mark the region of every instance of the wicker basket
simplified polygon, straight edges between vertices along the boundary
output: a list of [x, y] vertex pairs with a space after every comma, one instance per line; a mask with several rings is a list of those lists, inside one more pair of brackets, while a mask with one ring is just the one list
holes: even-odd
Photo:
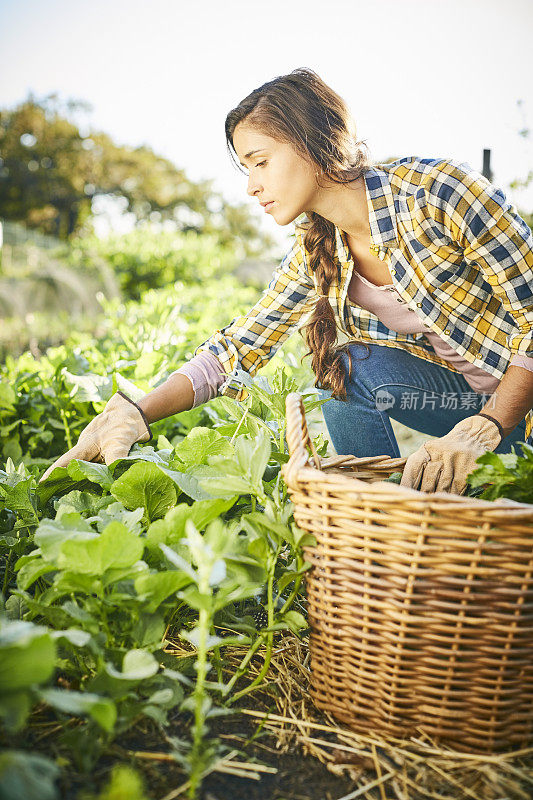
[[314, 534], [318, 544], [305, 548], [305, 558], [312, 563], [306, 579], [310, 632], [311, 696], [315, 704], [360, 733], [371, 732], [403, 738], [427, 734], [435, 742], [463, 751], [493, 753], [529, 746], [533, 739], [533, 506], [504, 499], [492, 502], [444, 492], [426, 493], [382, 481], [405, 466], [406, 458], [338, 456], [320, 460], [309, 436], [301, 397], [294, 393], [287, 397], [287, 437], [291, 459], [282, 467], [299, 527]]

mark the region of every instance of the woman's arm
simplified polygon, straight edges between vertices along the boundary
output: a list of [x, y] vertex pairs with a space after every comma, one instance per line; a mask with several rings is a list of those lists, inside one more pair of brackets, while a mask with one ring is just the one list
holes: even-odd
[[533, 407], [533, 371], [517, 366], [510, 365], [506, 370], [503, 378], [495, 391], [481, 411], [499, 422], [503, 430], [503, 439], [511, 433]]
[[[198, 354], [171, 374], [164, 384], [143, 397], [138, 404], [146, 415], [149, 422], [154, 422], [181, 411], [196, 407], [216, 397], [219, 388], [225, 379], [225, 373], [218, 359], [211, 352], [207, 351]], [[192, 403], [190, 398], [189, 385], [192, 389]], [[178, 378], [186, 378], [186, 381], [176, 380]]]
[[[445, 161], [436, 167], [433, 179], [428, 183], [425, 196], [429, 214], [451, 239], [462, 248], [465, 261], [476, 265], [492, 288], [494, 294], [514, 321], [514, 328], [507, 336], [507, 346], [510, 353], [509, 362], [499, 386], [480, 412], [462, 420], [445, 436], [426, 443], [407, 458], [400, 485], [428, 492], [441, 491], [463, 493], [469, 473], [476, 468], [478, 458], [484, 451], [496, 449], [500, 442], [526, 417], [526, 437], [530, 412], [533, 406], [533, 373], [529, 368], [533, 355], [533, 239], [531, 230], [502, 192], [476, 171]], [[519, 357], [523, 358], [523, 367], [511, 363]], [[486, 329], [487, 321], [481, 319], [478, 330]], [[494, 420], [487, 422], [483, 414]]]
[[137, 403], [144, 413], [149, 424], [173, 415], [182, 411], [191, 409], [194, 401], [194, 392], [191, 380], [183, 374], [173, 374], [165, 382], [144, 396]]
[[[234, 377], [238, 386], [243, 384], [238, 372], [247, 372], [252, 375], [273, 356], [277, 349], [290, 334], [312, 302], [315, 294], [313, 280], [306, 272], [302, 241], [297, 240], [276, 271], [269, 285], [258, 302], [246, 315], [237, 318], [198, 348], [195, 354], [204, 350], [217, 357], [226, 378], [218, 387], [220, 392], [242, 399], [246, 392], [231, 385]], [[108, 463], [128, 455], [133, 443], [151, 441], [152, 435], [149, 424], [192, 408], [198, 399], [195, 394], [194, 377], [176, 371], [162, 384], [136, 402], [117, 392], [107, 404], [103, 412], [95, 417], [81, 433], [77, 444], [53, 463], [40, 480], [47, 478], [56, 467], [66, 467], [73, 458]], [[207, 399], [209, 394], [201, 391], [199, 396]]]
[[[197, 347], [193, 359], [169, 377], [166, 382], [142, 398], [138, 403], [150, 423], [189, 409], [206, 401], [219, 388], [228, 385], [228, 394], [236, 391], [227, 379], [238, 369], [253, 375], [268, 361], [291, 333], [311, 304], [314, 293], [314, 283], [307, 273], [302, 239], [297, 235], [295, 242], [274, 273], [268, 286], [257, 303], [243, 316], [234, 318], [229, 325], [217, 331], [205, 342]], [[195, 392], [194, 374], [186, 368], [197, 361], [208, 380], [199, 379], [197, 388]], [[214, 363], [223, 373], [222, 377], [215, 375]]]

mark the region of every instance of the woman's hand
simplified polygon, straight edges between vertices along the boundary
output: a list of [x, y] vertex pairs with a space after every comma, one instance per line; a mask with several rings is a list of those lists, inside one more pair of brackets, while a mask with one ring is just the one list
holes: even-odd
[[103, 462], [109, 465], [119, 458], [127, 456], [134, 443], [151, 441], [152, 435], [149, 425], [143, 412], [138, 405], [121, 392], [117, 392], [109, 400], [102, 413], [98, 414], [82, 431], [76, 445], [56, 460], [45, 472], [39, 482], [45, 480], [56, 467], [65, 467], [74, 459]]
[[414, 453], [407, 458], [400, 485], [426, 492], [440, 491], [461, 494], [466, 487], [466, 478], [477, 467], [476, 460], [486, 451], [495, 449], [501, 443], [501, 433], [496, 423], [485, 417], [477, 414], [462, 420], [445, 436], [425, 443]]

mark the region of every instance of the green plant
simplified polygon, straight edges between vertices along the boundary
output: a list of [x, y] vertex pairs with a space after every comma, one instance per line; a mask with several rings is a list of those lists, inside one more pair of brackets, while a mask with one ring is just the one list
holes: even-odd
[[391, 482], [396, 484], [400, 484], [403, 473], [401, 472], [393, 472], [389, 477], [384, 479], [387, 482]]
[[[68, 342], [36, 360], [30, 353], [8, 358], [0, 370], [0, 448], [6, 464], [0, 472], [0, 547], [6, 615], [11, 623], [31, 627], [53, 650], [53, 660], [39, 654], [18, 712], [7, 700], [4, 724], [16, 719], [21, 743], [37, 704], [64, 726], [55, 743], [73, 769], [90, 772], [115, 739], [145, 717], [150, 718], [189, 779], [189, 794], [197, 793], [205, 773], [216, 770], [227, 752], [219, 740], [209, 737], [209, 720], [219, 714], [235, 713], [234, 702], [264, 682], [278, 632], [290, 630], [300, 635], [307, 625], [302, 582], [307, 567], [302, 547], [312, 539], [297, 528], [280, 468], [288, 459], [284, 402], [289, 391], [301, 391], [307, 413], [314, 413], [322, 404], [309, 389], [311, 374], [297, 359], [303, 349], [295, 339], [270, 361], [261, 378], [244, 374], [248, 394], [241, 403], [221, 395], [205, 405], [154, 424], [154, 442], [133, 447], [128, 457], [108, 465], [74, 460], [38, 484], [43, 469], [70, 446], [117, 388], [135, 398], [157, 385], [194, 352], [194, 346], [227, 321], [229, 305], [241, 314], [258, 295], [224, 276], [215, 285], [187, 286], [182, 284], [146, 293], [144, 304], [101, 300], [106, 314], [95, 337], [74, 330]], [[170, 711], [187, 721], [183, 738], [168, 735]], [[169, 641], [186, 642], [191, 654], [178, 660], [169, 652]], [[227, 676], [227, 654], [239, 646], [239, 667]], [[263, 661], [256, 680], [246, 680], [253, 660], [261, 654]], [[6, 768], [11, 776], [21, 765], [15, 754]], [[328, 443], [320, 436], [313, 441], [319, 453], [324, 454]]]
[[144, 227], [125, 234], [112, 234], [104, 239], [94, 236], [86, 236], [76, 241], [70, 250], [69, 261], [78, 271], [93, 267], [96, 262], [106, 264], [118, 281], [125, 299], [139, 300], [147, 290], [162, 288], [180, 282], [192, 285], [218, 279], [230, 273], [236, 266], [235, 245], [222, 245], [216, 235], [199, 234], [194, 231], [170, 231]]
[[[113, 739], [146, 715], [159, 726], [175, 757], [189, 775], [189, 794], [194, 797], [204, 776], [228, 753], [219, 740], [207, 737], [209, 717], [230, 712], [230, 705], [262, 683], [268, 669], [276, 632], [290, 629], [299, 635], [308, 626], [300, 603], [302, 578], [309, 565], [303, 558], [303, 546], [313, 538], [296, 528], [280, 467], [288, 458], [283, 411], [285, 395], [299, 386], [278, 368], [270, 382], [248, 382], [248, 396], [242, 403], [222, 397], [215, 401], [206, 419], [213, 427], [192, 424], [186, 435], [158, 437], [157, 445], [134, 446], [128, 456], [109, 465], [74, 460], [66, 467], [56, 468], [42, 484], [26, 465], [9, 462], [0, 476], [0, 493], [6, 530], [4, 543], [8, 557], [4, 581], [9, 594], [5, 609], [23, 625], [36, 626], [50, 642], [61, 636], [61, 649], [55, 655], [52, 671], [45, 673], [47, 685], [28, 690], [61, 718], [81, 717], [82, 726], [65, 730], [60, 739], [80, 769], [90, 770]], [[167, 630], [173, 629], [197, 651], [177, 667], [164, 649]], [[192, 713], [191, 741], [165, 734], [170, 709]], [[226, 682], [222, 677], [226, 649], [236, 645], [247, 648], [239, 666]], [[263, 666], [254, 681], [235, 691], [262, 645], [266, 645]], [[257, 626], [247, 610], [246, 601], [262, 599], [266, 619]], [[79, 386], [89, 396], [102, 390], [90, 379]], [[317, 399], [304, 394], [308, 409], [318, 408]], [[58, 672], [68, 688], [53, 684]], [[315, 445], [323, 453], [326, 443], [316, 439]], [[229, 626], [235, 632], [230, 636], [221, 634]], [[91, 745], [79, 746], [84, 736]], [[216, 667], [216, 680], [208, 675]]]
[[189, 551], [187, 560], [176, 550], [160, 543], [163, 553], [172, 564], [187, 574], [192, 583], [179, 593], [189, 607], [198, 611], [198, 621], [195, 627], [181, 630], [181, 636], [196, 648], [197, 656], [194, 665], [197, 674], [193, 693], [181, 705], [181, 710], [191, 710], [194, 716], [192, 747], [188, 748], [186, 757], [181, 759], [187, 766], [189, 773], [189, 796], [195, 799], [201, 778], [211, 769], [224, 750], [218, 740], [206, 740], [206, 719], [214, 714], [225, 713], [223, 709], [215, 709], [208, 694], [207, 689], [225, 691], [225, 684], [206, 680], [211, 667], [208, 661], [208, 652], [216, 647], [219, 655], [221, 647], [249, 642], [249, 637], [242, 635], [221, 637], [213, 634], [215, 613], [231, 603], [250, 597], [259, 590], [264, 579], [264, 570], [259, 559], [250, 554], [250, 538], [238, 534], [239, 526], [238, 521], [227, 525], [218, 519], [211, 522], [202, 536], [190, 518], [185, 524], [186, 536], [179, 542], [181, 554], [186, 547]]
[[519, 442], [523, 455], [518, 455], [513, 444], [511, 453], [499, 454], [492, 452], [486, 452], [475, 461], [481, 465], [469, 474], [467, 481], [468, 485], [465, 494], [488, 500], [494, 500], [501, 497], [505, 497], [523, 503], [533, 503], [533, 447], [525, 442]]

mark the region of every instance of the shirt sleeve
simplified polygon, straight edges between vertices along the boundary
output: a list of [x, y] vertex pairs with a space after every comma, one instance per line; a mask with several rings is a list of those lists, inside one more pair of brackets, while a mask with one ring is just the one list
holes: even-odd
[[428, 209], [432, 217], [444, 226], [445, 231], [463, 248], [465, 260], [478, 264], [503, 307], [515, 321], [516, 331], [510, 333], [506, 341], [512, 354], [533, 357], [533, 239], [531, 230], [501, 189], [494, 186], [480, 173], [465, 164], [458, 165], [448, 161], [439, 166], [438, 176], [432, 182], [428, 192]]
[[519, 355], [516, 355], [512, 357], [509, 365], [512, 366], [513, 365], [522, 367], [532, 372], [533, 372], [533, 357], [527, 357]]
[[218, 390], [226, 378], [225, 372], [217, 358], [209, 351], [199, 353], [194, 357], [172, 373], [170, 377], [176, 374], [182, 374], [190, 379], [194, 393], [194, 398], [192, 408], [199, 406], [215, 397], [218, 393]]
[[227, 326], [215, 332], [211, 337], [196, 348], [194, 355], [204, 351], [212, 352], [223, 366], [227, 377], [218, 392], [241, 400], [248, 394], [242, 387], [250, 380], [248, 376], [253, 376], [268, 362], [306, 314], [312, 310], [316, 296], [315, 284], [307, 269], [307, 261], [301, 233], [297, 233], [294, 243], [274, 272], [270, 282], [258, 301], [245, 315], [234, 318]]

